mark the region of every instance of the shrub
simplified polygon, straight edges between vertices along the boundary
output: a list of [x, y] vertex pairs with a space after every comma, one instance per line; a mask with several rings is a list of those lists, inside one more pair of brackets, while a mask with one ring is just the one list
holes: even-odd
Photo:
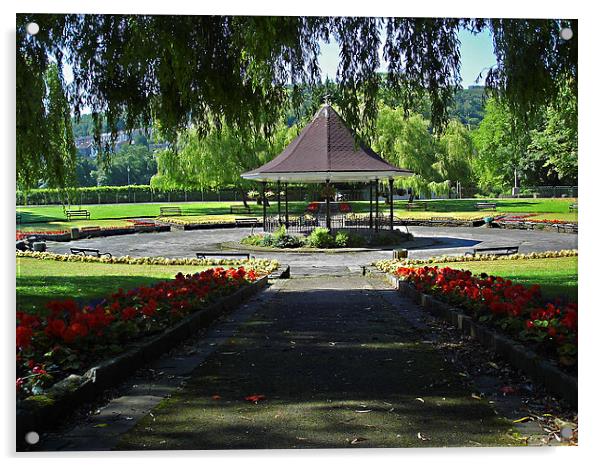
[[348, 233], [347, 246], [348, 247], [362, 247], [366, 245], [366, 238], [363, 236], [356, 234], [352, 233]]
[[255, 246], [257, 246], [261, 245], [264, 235], [254, 234], [246, 237], [241, 240], [241, 243], [244, 244]]
[[349, 238], [349, 234], [345, 232], [338, 232], [335, 237], [335, 243], [337, 247], [339, 247], [343, 248], [348, 246]]
[[279, 248], [294, 248], [303, 247], [304, 243], [303, 239], [297, 236], [290, 235], [286, 234], [288, 235], [281, 236], [276, 239], [274, 245]]
[[308, 237], [307, 241], [310, 247], [321, 248], [329, 248], [335, 246], [335, 238], [330, 234], [328, 229], [323, 227], [316, 227], [311, 233]]
[[399, 244], [402, 240], [402, 234], [397, 230], [392, 231], [381, 231], [374, 235], [371, 239], [370, 244], [377, 246], [383, 246]]

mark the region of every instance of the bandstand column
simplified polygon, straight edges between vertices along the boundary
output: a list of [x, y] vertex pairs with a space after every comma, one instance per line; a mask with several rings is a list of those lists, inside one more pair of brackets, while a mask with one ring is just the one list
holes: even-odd
[[281, 222], [281, 182], [279, 179], [277, 182], [277, 192], [278, 190], [277, 197], [277, 201], [278, 219], [278, 223], [280, 226]]
[[394, 213], [393, 202], [393, 178], [389, 178], [389, 182], [390, 204], [390, 230], [393, 231], [394, 227], [394, 219], [393, 221], [394, 216], [393, 211]]
[[330, 230], [331, 226], [330, 211], [330, 198], [329, 194], [330, 190], [330, 181], [328, 178], [326, 181], [326, 194], [327, 192], [326, 199], [326, 228]]
[[263, 227], [264, 231], [267, 231], [266, 218], [266, 186], [267, 182], [263, 181], [265, 182], [262, 182], [262, 197], [263, 217]]
[[373, 198], [372, 200], [373, 192], [373, 183], [371, 180], [369, 183], [369, 228], [372, 229], [373, 227]]
[[377, 178], [375, 181], [375, 231], [378, 231], [379, 213], [379, 205], [378, 201], [379, 193], [379, 183]]
[[288, 229], [289, 223], [289, 219], [288, 200], [288, 183], [285, 182], [284, 186], [285, 198], [285, 225]]

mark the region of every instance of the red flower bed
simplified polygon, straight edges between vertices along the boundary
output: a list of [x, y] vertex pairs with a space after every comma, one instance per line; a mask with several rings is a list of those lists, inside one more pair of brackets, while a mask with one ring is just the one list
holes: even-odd
[[503, 329], [514, 337], [534, 344], [538, 350], [554, 357], [563, 365], [572, 366], [576, 364], [577, 356], [577, 340], [578, 308], [576, 303], [563, 304], [559, 301], [552, 303], [546, 302], [542, 299], [539, 285], [534, 285], [528, 288], [500, 277], [490, 276], [486, 274], [474, 275], [469, 271], [453, 269], [449, 267], [442, 268], [425, 266], [420, 268], [410, 268], [400, 267], [396, 272], [397, 276], [412, 283], [418, 291], [435, 295], [450, 303], [461, 306], [470, 314], [482, 322], [488, 322]]
[[339, 206], [339, 211], [342, 213], [348, 213], [352, 211], [350, 204], [346, 203], [340, 203]]
[[134, 226], [147, 226], [145, 227], [155, 226], [155, 222], [151, 220], [128, 219], [127, 219], [126, 221], [129, 222], [133, 223]]
[[57, 235], [63, 235], [67, 233], [67, 231], [62, 230], [50, 231], [52, 230], [38, 231], [28, 231], [16, 230], [16, 239], [17, 241], [25, 239], [29, 236], [40, 235], [50, 236]]
[[320, 206], [318, 202], [312, 202], [308, 204], [307, 211], [311, 213], [315, 213], [319, 211]]
[[96, 305], [81, 306], [72, 299], [47, 302], [46, 312], [35, 314], [17, 311], [16, 343], [17, 377], [16, 386], [20, 396], [41, 393], [43, 387], [75, 370], [79, 371], [97, 360], [123, 351], [122, 345], [134, 339], [160, 331], [194, 311], [198, 310], [217, 298], [231, 294], [239, 288], [256, 280], [258, 276], [254, 270], [246, 271], [243, 267], [226, 269], [219, 267], [191, 275], [178, 274], [174, 280], [163, 281], [151, 286], [144, 286], [128, 291], [120, 290]]
[[532, 223], [555, 224], [570, 224], [576, 222], [562, 220], [552, 219], [531, 219], [530, 217], [537, 215], [535, 214], [526, 214], [522, 215], [505, 216], [500, 219], [501, 221], [514, 223], [515, 222], [522, 222], [528, 219], [527, 221]]

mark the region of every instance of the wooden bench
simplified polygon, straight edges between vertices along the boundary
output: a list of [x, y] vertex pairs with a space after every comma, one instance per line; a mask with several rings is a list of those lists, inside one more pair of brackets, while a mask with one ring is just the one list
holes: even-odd
[[105, 256], [109, 258], [113, 257], [112, 256], [111, 253], [106, 252], [104, 253], [100, 253], [99, 249], [81, 248], [76, 248], [72, 247], [71, 249], [70, 247], [71, 254], [77, 255], [98, 257]]
[[578, 204], [572, 204], [570, 206], [569, 204], [569, 209], [570, 213], [572, 211], [578, 211]]
[[497, 207], [496, 203], [488, 203], [482, 202], [484, 203], [478, 203], [474, 204], [475, 208], [478, 210], [493, 210], [495, 211]]
[[230, 213], [233, 214], [239, 214], [244, 213], [251, 214], [252, 212], [250, 207], [249, 206], [239, 205], [231, 205], [230, 208]]
[[466, 252], [465, 255], [472, 255], [472, 256], [488, 254], [495, 255], [508, 255], [517, 254], [520, 246], [497, 246], [499, 247], [479, 248], [475, 248], [471, 251]]
[[67, 210], [66, 209], [65, 214], [69, 222], [73, 218], [81, 218], [90, 219], [90, 212], [87, 210]]
[[235, 226], [238, 227], [251, 227], [253, 232], [255, 227], [256, 227], [258, 223], [258, 219], [256, 218], [236, 218], [235, 221]]
[[557, 230], [559, 232], [563, 232], [568, 233], [566, 232], [573, 233], [578, 233], [578, 225], [576, 224], [556, 224]]
[[443, 224], [452, 222], [455, 220], [451, 217], [431, 217], [430, 219], [430, 223], [433, 224]]
[[408, 202], [406, 205], [406, 209], [409, 210], [422, 210], [426, 211], [427, 209], [427, 204], [424, 202], [411, 202], [413, 203]]
[[160, 207], [160, 216], [181, 216], [182, 212], [180, 207]]
[[240, 257], [248, 259], [255, 258], [248, 253], [232, 252], [197, 252], [196, 255], [198, 259], [205, 259], [208, 257]]

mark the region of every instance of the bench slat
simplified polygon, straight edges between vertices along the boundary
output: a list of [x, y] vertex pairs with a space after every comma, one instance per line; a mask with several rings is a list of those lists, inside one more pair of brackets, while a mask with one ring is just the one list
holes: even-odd
[[207, 256], [214, 257], [218, 256], [229, 257], [243, 257], [249, 260], [251, 257], [249, 253], [238, 253], [218, 252], [197, 252], [196, 254], [197, 258], [201, 259], [205, 259]]

